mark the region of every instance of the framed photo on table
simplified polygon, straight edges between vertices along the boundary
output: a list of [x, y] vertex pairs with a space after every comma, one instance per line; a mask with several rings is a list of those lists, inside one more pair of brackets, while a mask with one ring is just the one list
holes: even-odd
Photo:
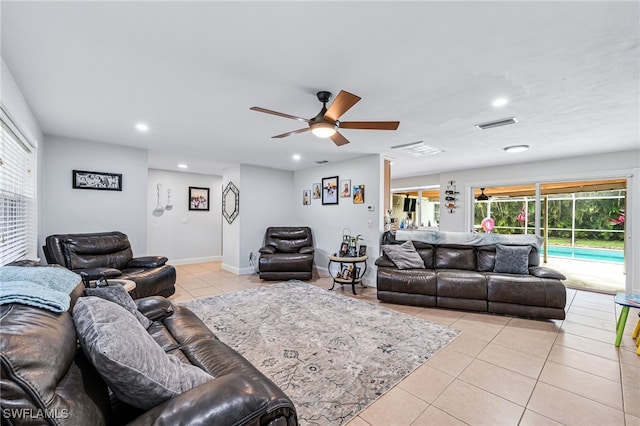
[[360, 245], [358, 255], [360, 257], [362, 257], [366, 255], [367, 247], [366, 245]]
[[342, 242], [341, 244], [339, 254], [338, 252], [339, 257], [346, 257], [348, 249], [348, 243], [346, 242]]
[[322, 205], [338, 204], [338, 175], [333, 177], [327, 177], [322, 179]]

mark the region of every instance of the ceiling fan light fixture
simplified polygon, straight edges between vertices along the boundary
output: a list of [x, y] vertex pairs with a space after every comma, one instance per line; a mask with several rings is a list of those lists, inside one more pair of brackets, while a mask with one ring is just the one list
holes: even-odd
[[310, 126], [312, 133], [316, 136], [320, 138], [328, 138], [332, 136], [336, 133], [336, 125], [328, 122], [317, 122], [315, 123], [311, 123]]
[[484, 193], [484, 187], [483, 187], [479, 189], [481, 189], [481, 194], [477, 196], [476, 200], [479, 201], [486, 201], [490, 198]]

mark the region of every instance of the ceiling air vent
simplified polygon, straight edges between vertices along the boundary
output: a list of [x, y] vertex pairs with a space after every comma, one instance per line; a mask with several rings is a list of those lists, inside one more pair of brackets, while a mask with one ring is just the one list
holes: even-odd
[[318, 160], [320, 161], [315, 161], [316, 164], [323, 164], [328, 163], [328, 160]]
[[497, 127], [514, 124], [518, 122], [518, 121], [515, 117], [512, 117], [508, 118], [495, 121], [478, 124], [474, 126], [482, 130]]
[[443, 152], [442, 150], [436, 147], [425, 144], [423, 141], [414, 142], [400, 145], [392, 146], [391, 149], [392, 149], [404, 152], [410, 154], [418, 156], [423, 156], [434, 155]]

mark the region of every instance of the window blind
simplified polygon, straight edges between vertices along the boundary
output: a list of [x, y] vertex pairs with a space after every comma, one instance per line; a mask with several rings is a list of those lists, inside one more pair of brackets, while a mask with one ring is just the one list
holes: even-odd
[[4, 265], [13, 261], [29, 257], [36, 258], [36, 222], [35, 183], [33, 166], [34, 158], [32, 150], [3, 111], [0, 115], [1, 134], [0, 159], [0, 265]]

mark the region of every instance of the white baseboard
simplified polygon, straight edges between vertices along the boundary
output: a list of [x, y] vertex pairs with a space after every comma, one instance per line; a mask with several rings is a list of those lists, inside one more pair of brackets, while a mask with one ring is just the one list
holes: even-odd
[[222, 260], [222, 256], [211, 256], [207, 257], [192, 258], [180, 259], [170, 259], [167, 263], [171, 265], [182, 265], [202, 263]]

